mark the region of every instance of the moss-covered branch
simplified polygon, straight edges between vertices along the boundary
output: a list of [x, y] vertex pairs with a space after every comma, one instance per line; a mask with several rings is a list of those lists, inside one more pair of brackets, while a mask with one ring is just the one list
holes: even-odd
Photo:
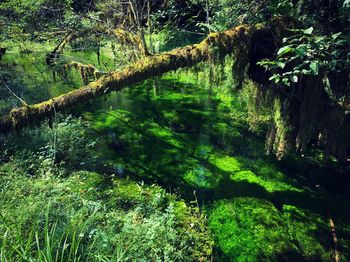
[[69, 32], [60, 42], [54, 49], [53, 51], [47, 54], [46, 58], [46, 62], [48, 65], [52, 65], [58, 57], [62, 54], [63, 50], [65, 47], [72, 39], [77, 37], [77, 35], [72, 32]]
[[223, 56], [234, 52], [239, 55], [235, 47], [240, 47], [242, 42], [249, 43], [254, 28], [246, 26], [241, 26], [219, 33], [212, 33], [204, 40], [201, 43], [187, 46], [157, 55], [149, 56], [141, 60], [122, 70], [115, 71], [98, 79], [97, 81], [93, 82], [88, 85], [70, 92], [41, 103], [29, 106], [13, 109], [9, 115], [5, 116], [0, 119], [0, 133], [8, 132], [14, 129], [19, 129], [31, 123], [40, 121], [56, 112], [61, 111], [79, 103], [87, 101], [112, 91], [117, 91], [123, 88], [155, 76], [159, 76], [169, 71], [192, 66], [202, 61], [208, 60], [214, 53]]
[[78, 31], [70, 31], [58, 44], [51, 52], [46, 55], [46, 63], [47, 65], [51, 65], [55, 63], [58, 58], [59, 58], [66, 46], [75, 40], [81, 37], [93, 34], [98, 34], [105, 33], [106, 31], [107, 30], [99, 27], [97, 27], [93, 29], [86, 29]]

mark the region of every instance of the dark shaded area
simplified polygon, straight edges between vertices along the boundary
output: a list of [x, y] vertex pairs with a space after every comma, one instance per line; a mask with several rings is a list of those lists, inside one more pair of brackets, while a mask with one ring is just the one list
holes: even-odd
[[93, 0], [74, 0], [71, 5], [74, 11], [74, 12], [81, 13], [85, 13], [89, 12], [96, 11], [95, 8], [95, 1]]
[[6, 52], [6, 48], [0, 48], [0, 60], [1, 62], [2, 56], [4, 56]]
[[198, 23], [202, 23], [206, 21], [206, 15], [205, 2], [179, 1], [171, 1], [171, 4], [167, 4], [167, 1], [162, 1], [164, 2], [163, 7], [168, 8], [163, 19], [160, 19], [160, 22], [172, 21], [176, 25], [180, 28], [191, 29], [196, 29]]
[[[297, 252], [294, 250], [286, 250], [286, 251], [277, 255], [276, 254], [275, 261], [290, 262], [294, 262], [296, 261], [301, 262], [305, 262], [309, 261], [309, 262], [311, 261], [306, 259]], [[316, 259], [312, 261], [320, 261]]]
[[248, 71], [249, 77], [254, 81], [262, 85], [269, 84], [269, 78], [271, 75], [261, 66], [256, 64], [264, 59], [272, 59], [274, 56], [278, 47], [276, 41], [275, 37], [271, 29], [267, 28], [259, 29], [254, 32], [251, 40], [251, 44], [250, 59]]

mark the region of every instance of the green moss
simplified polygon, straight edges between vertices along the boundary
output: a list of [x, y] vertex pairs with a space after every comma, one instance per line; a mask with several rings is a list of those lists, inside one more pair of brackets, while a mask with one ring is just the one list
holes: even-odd
[[[142, 183], [134, 183], [131, 181], [126, 180], [114, 179], [113, 182], [113, 188], [111, 192], [111, 197], [126, 207], [141, 205], [148, 204], [148, 205], [160, 208], [164, 208], [168, 205], [170, 201], [175, 201], [175, 198], [170, 196], [166, 194], [164, 190], [156, 186], [146, 186]], [[180, 216], [184, 214], [179, 213]]]
[[170, 144], [171, 145], [176, 147], [179, 148], [183, 147], [183, 146], [182, 142], [177, 139], [170, 130], [160, 127], [151, 127], [146, 131], [157, 139], [160, 139], [165, 142]]
[[[205, 227], [204, 219], [197, 206], [191, 207], [183, 201], [178, 201], [159, 187], [151, 184], [156, 182], [171, 190], [176, 188], [189, 204], [193, 199], [193, 191], [197, 192], [198, 201], [205, 206], [217, 248], [214, 260], [219, 261], [222, 253], [224, 261], [282, 261], [286, 260], [299, 261], [306, 260], [329, 261], [332, 247], [327, 220], [320, 215], [330, 208], [334, 210], [340, 249], [345, 262], [349, 256], [349, 229], [346, 215], [347, 211], [346, 198], [330, 196], [321, 191], [302, 187], [304, 181], [299, 178], [300, 162], [278, 162], [264, 155], [264, 138], [259, 130], [253, 134], [248, 130], [247, 119], [252, 116], [247, 108], [250, 104], [242, 100], [243, 94], [232, 93], [232, 83], [228, 81], [221, 83], [208, 83], [206, 71], [199, 65], [199, 79], [190, 71], [179, 71], [157, 80], [157, 85], [152, 80], [110, 95], [105, 99], [96, 99], [93, 104], [75, 108], [87, 118], [89, 125], [78, 123], [63, 131], [65, 124], [57, 124], [58, 145], [70, 145], [66, 147], [58, 147], [58, 158], [56, 164], [72, 169], [106, 170], [119, 176], [126, 176], [138, 181], [145, 180], [145, 184], [117, 178], [107, 178], [95, 173], [81, 172], [65, 179], [52, 176], [37, 180], [20, 177], [18, 186], [4, 198], [13, 201], [5, 207], [7, 219], [22, 229], [36, 220], [47, 200], [53, 201], [58, 213], [52, 217], [88, 234], [98, 225], [99, 238], [95, 241], [101, 244], [101, 253], [108, 254], [108, 245], [132, 251], [135, 259], [139, 261], [141, 252], [148, 251], [152, 248], [175, 243], [181, 254], [192, 254], [190, 260], [200, 260], [201, 252], [209, 255], [211, 251], [211, 235]], [[42, 174], [52, 174], [54, 170], [52, 158], [30, 162], [29, 157], [52, 155], [52, 130], [46, 127], [28, 133], [18, 142], [19, 135], [13, 137], [18, 162], [27, 167], [35, 163], [42, 167]], [[84, 139], [85, 134], [82, 130], [91, 130], [94, 137], [102, 140], [96, 142]], [[304, 175], [316, 181], [314, 172], [305, 168]], [[94, 214], [88, 229], [83, 228], [82, 222], [86, 220]], [[77, 83], [65, 83], [69, 90], [79, 85]], [[142, 244], [150, 243], [148, 247], [135, 245], [135, 241]], [[270, 119], [262, 117], [256, 121], [265, 122]], [[46, 136], [45, 143], [32, 142], [37, 141]], [[26, 172], [32, 173], [35, 168], [27, 168]], [[246, 96], [258, 96], [252, 91]], [[95, 89], [100, 86], [96, 83], [90, 87]], [[184, 242], [184, 246], [177, 241], [180, 237]], [[36, 93], [37, 89], [31, 87], [30, 92]], [[75, 146], [75, 141], [81, 141], [79, 146]], [[45, 219], [40, 214], [40, 222]], [[25, 140], [26, 148], [21, 144]], [[25, 220], [16, 218], [24, 216]], [[71, 173], [64, 172], [66, 177]]]
[[207, 210], [210, 227], [217, 239], [217, 247], [223, 254], [224, 261], [274, 261], [289, 260], [293, 261], [312, 260], [330, 261], [332, 252], [331, 242], [324, 246], [320, 244], [318, 237], [315, 233], [318, 232], [319, 236], [326, 238], [328, 237], [325, 221], [320, 217], [293, 206], [284, 206], [283, 211], [279, 211], [270, 202], [254, 198], [248, 198], [240, 197], [229, 201], [220, 201], [210, 206]]
[[220, 177], [219, 175], [214, 175], [211, 171], [204, 167], [199, 165], [194, 165], [191, 170], [188, 171], [184, 176], [185, 181], [191, 185], [201, 188], [215, 188], [218, 184]]
[[209, 157], [209, 162], [214, 165], [221, 170], [227, 172], [236, 172], [240, 170], [241, 170], [242, 167], [240, 162], [237, 158], [223, 155], [215, 154], [214, 154]]
[[288, 244], [280, 234], [284, 230], [282, 225], [283, 221], [275, 207], [269, 203], [261, 200], [250, 198], [237, 198], [232, 201], [221, 201], [215, 204], [209, 213], [209, 225], [217, 238], [217, 242], [220, 249], [229, 261], [257, 261], [263, 259], [271, 258], [272, 254], [281, 252]]
[[295, 187], [287, 183], [277, 181], [269, 180], [263, 177], [260, 177], [255, 174], [251, 171], [247, 170], [248, 171], [243, 171], [237, 172], [231, 175], [230, 177], [233, 181], [237, 182], [241, 181], [245, 181], [253, 184], [257, 184], [261, 186], [268, 192], [273, 193], [271, 192], [284, 191], [289, 191], [302, 192], [302, 190]]

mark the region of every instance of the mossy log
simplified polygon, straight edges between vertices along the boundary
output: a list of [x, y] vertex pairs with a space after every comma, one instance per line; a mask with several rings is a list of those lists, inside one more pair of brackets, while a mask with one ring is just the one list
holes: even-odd
[[7, 116], [0, 118], [0, 133], [5, 133], [14, 130], [18, 130], [25, 126], [42, 120], [58, 112], [78, 104], [98, 97], [109, 92], [121, 90], [123, 88], [145, 80], [151, 77], [159, 76], [167, 72], [181, 68], [190, 67], [198, 63], [212, 58], [213, 54], [222, 56], [234, 53], [239, 56], [239, 51], [236, 49], [240, 47], [242, 42], [248, 44], [255, 29], [256, 28], [242, 25], [223, 32], [217, 33], [212, 33], [199, 44], [190, 45], [172, 50], [172, 51], [156, 55], [149, 56], [139, 61], [124, 69], [112, 72], [85, 86], [70, 92], [51, 99], [47, 101], [37, 104], [13, 109]]

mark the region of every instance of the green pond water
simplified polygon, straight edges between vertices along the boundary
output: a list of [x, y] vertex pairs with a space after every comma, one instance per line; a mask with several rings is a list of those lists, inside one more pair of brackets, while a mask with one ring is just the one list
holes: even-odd
[[[293, 157], [289, 157], [280, 162], [264, 154], [264, 135], [249, 132], [244, 97], [223, 84], [208, 85], [206, 73], [195, 74], [183, 71], [166, 75], [161, 78], [151, 79], [139, 84], [73, 108], [65, 114], [73, 114], [73, 118], [81, 117], [100, 140], [95, 153], [100, 159], [99, 171], [148, 183], [156, 183], [184, 199], [190, 204], [198, 203], [206, 218], [215, 240], [215, 260], [230, 261], [256, 261], [269, 260], [272, 256], [278, 261], [333, 261], [333, 244], [329, 224], [329, 215], [336, 223], [340, 251], [344, 261], [350, 258], [350, 225], [349, 198], [346, 191], [332, 187], [331, 169], [319, 167], [316, 163]], [[16, 93], [29, 103], [39, 102], [66, 92], [83, 85], [79, 75], [73, 71], [63, 78], [58, 75], [54, 77], [52, 71], [45, 66], [43, 53], [9, 54], [4, 57], [0, 70], [3, 77], [13, 88]], [[1, 86], [2, 100], [0, 110], [3, 115], [19, 103]], [[73, 56], [76, 60], [86, 63], [98, 64], [95, 53], [66, 52], [65, 57]], [[113, 63], [112, 54], [104, 53], [100, 69], [106, 71]]]

